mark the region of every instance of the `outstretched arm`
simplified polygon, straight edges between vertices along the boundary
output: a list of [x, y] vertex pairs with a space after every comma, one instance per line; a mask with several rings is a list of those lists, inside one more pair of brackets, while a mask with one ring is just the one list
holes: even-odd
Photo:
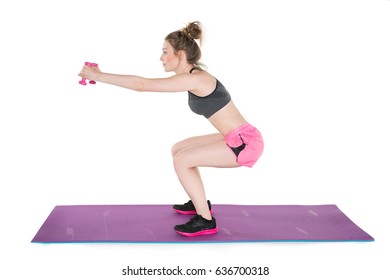
[[110, 84], [129, 89], [136, 91], [163, 92], [195, 91], [197, 89], [197, 85], [199, 85], [199, 79], [196, 75], [186, 74], [181, 74], [175, 75], [171, 77], [165, 78], [157, 78], [153, 79], [132, 75], [125, 75], [105, 73], [101, 71], [98, 67], [94, 67], [84, 66], [80, 72], [79, 76], [85, 78], [89, 80], [93, 80], [104, 83]]

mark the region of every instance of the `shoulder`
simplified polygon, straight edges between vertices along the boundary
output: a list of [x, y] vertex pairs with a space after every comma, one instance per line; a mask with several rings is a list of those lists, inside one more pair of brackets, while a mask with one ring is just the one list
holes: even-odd
[[189, 74], [193, 80], [194, 84], [194, 88], [191, 92], [199, 96], [206, 96], [213, 92], [216, 87], [217, 83], [217, 79], [205, 70], [200, 70], [196, 69], [190, 74]]

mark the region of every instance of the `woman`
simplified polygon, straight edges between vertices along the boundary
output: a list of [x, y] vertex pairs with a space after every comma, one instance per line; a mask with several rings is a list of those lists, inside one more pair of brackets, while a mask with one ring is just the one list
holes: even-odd
[[[199, 61], [201, 57], [202, 27], [199, 22], [192, 22], [182, 29], [168, 34], [165, 38], [160, 59], [166, 72], [175, 72], [173, 76], [166, 78], [150, 79], [132, 75], [121, 75], [104, 73], [97, 67], [84, 66], [79, 76], [87, 79], [127, 88], [135, 91], [160, 92], [179, 92], [188, 91], [189, 99], [189, 106], [193, 112], [203, 115], [215, 128], [218, 132], [214, 134], [195, 137], [184, 140], [175, 144], [172, 149], [174, 168], [179, 180], [184, 188], [190, 199], [187, 203], [172, 206], [177, 213], [195, 215], [189, 222], [173, 227], [178, 233], [189, 237], [207, 234], [215, 234], [218, 230], [215, 219], [212, 215], [212, 207], [206, 196], [198, 167], [234, 167], [245, 166], [252, 167], [261, 155], [264, 147], [262, 137], [259, 131], [245, 120], [234, 104], [229, 93], [221, 83], [213, 76], [203, 69]], [[196, 39], [200, 41], [198, 46]]]

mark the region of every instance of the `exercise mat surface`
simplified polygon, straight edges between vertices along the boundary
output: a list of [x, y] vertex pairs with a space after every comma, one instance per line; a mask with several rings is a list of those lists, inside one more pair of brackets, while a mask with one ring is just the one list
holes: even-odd
[[346, 241], [373, 241], [373, 238], [353, 222], [335, 205], [245, 205], [215, 204], [213, 210], [219, 230], [218, 234], [193, 237], [185, 237], [180, 235], [173, 230], [173, 225], [186, 223], [192, 216], [178, 214], [174, 212], [171, 205], [78, 205], [56, 206], [52, 211], [31, 242], [44, 243], [111, 242], [134, 243], [174, 243], [197, 242], [286, 242], [321, 241], [325, 242]]

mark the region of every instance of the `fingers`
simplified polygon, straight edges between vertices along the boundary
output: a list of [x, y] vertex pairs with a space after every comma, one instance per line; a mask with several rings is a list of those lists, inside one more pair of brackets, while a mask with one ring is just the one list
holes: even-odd
[[85, 65], [84, 65], [81, 70], [78, 76], [85, 78], [88, 78], [89, 75], [93, 73], [93, 72], [91, 68], [93, 67]]
[[83, 66], [79, 74], [77, 75], [84, 78], [85, 78], [85, 66]]
[[93, 80], [97, 73], [101, 72], [102, 71], [98, 68], [98, 64], [92, 63], [85, 63], [82, 68], [79, 74], [77, 75], [80, 77], [85, 78], [89, 80]]

